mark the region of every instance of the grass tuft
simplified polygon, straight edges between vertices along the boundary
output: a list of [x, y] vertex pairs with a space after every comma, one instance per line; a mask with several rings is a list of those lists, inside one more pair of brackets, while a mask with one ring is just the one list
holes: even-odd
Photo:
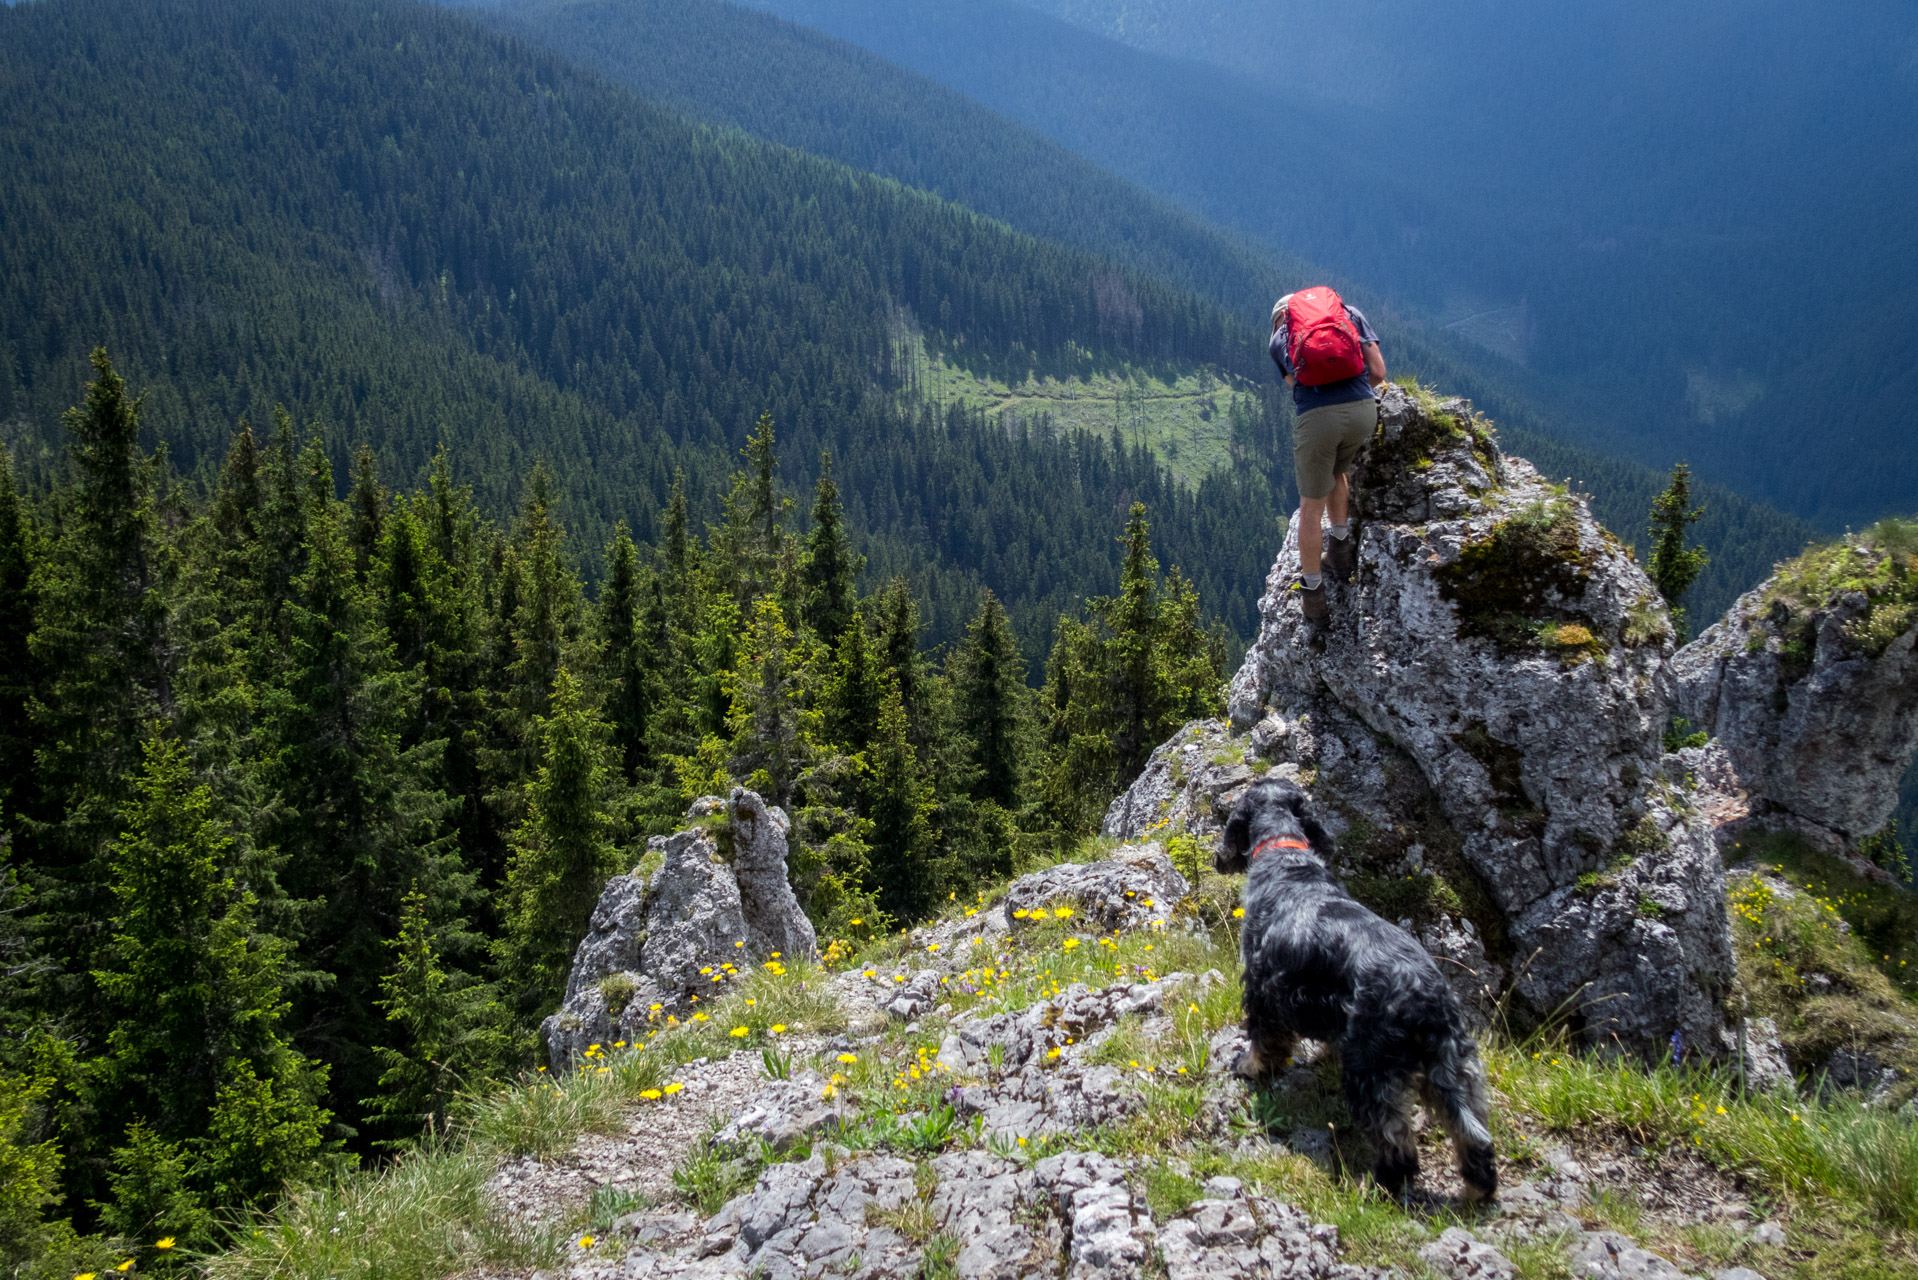
[[478, 1263], [521, 1269], [555, 1262], [565, 1246], [559, 1227], [510, 1222], [494, 1208], [484, 1190], [494, 1162], [481, 1148], [462, 1146], [417, 1149], [379, 1171], [352, 1172], [327, 1185], [301, 1188], [288, 1193], [272, 1216], [237, 1232], [231, 1248], [206, 1260], [208, 1280], [330, 1280], [349, 1275], [375, 1276], [383, 1280], [437, 1280]]

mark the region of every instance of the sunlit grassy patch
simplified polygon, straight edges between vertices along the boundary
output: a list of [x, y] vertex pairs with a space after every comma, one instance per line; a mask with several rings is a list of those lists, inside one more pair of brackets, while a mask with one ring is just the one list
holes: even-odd
[[557, 1224], [546, 1226], [510, 1220], [488, 1198], [483, 1187], [493, 1171], [493, 1157], [480, 1147], [418, 1149], [377, 1172], [352, 1172], [326, 1185], [293, 1190], [270, 1218], [237, 1233], [230, 1249], [206, 1260], [207, 1275], [222, 1280], [328, 1280], [349, 1275], [379, 1276], [383, 1280], [437, 1280], [479, 1262], [517, 1269], [556, 1262], [569, 1242]]
[[1838, 1199], [1858, 1205], [1881, 1222], [1918, 1231], [1918, 1126], [1907, 1116], [1845, 1096], [1803, 1100], [1780, 1094], [1740, 1095], [1736, 1080], [1718, 1072], [1657, 1067], [1542, 1048], [1529, 1051], [1493, 1048], [1486, 1053], [1490, 1078], [1503, 1096], [1548, 1129], [1569, 1133], [1611, 1130], [1651, 1149], [1685, 1144], [1713, 1164], [1797, 1197]]

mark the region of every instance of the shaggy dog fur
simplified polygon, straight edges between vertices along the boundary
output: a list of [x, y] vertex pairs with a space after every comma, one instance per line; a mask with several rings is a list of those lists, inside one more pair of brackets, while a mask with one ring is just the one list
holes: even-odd
[[1332, 845], [1296, 784], [1260, 779], [1240, 799], [1227, 822], [1215, 865], [1223, 874], [1246, 870], [1242, 947], [1246, 1028], [1251, 1045], [1236, 1070], [1253, 1078], [1284, 1067], [1299, 1036], [1325, 1042], [1339, 1053], [1343, 1093], [1350, 1112], [1377, 1152], [1373, 1177], [1394, 1196], [1405, 1193], [1419, 1169], [1408, 1095], [1414, 1085], [1453, 1140], [1470, 1199], [1491, 1199], [1497, 1180], [1483, 1071], [1457, 1001], [1431, 958], [1410, 935], [1353, 900], [1325, 866]]

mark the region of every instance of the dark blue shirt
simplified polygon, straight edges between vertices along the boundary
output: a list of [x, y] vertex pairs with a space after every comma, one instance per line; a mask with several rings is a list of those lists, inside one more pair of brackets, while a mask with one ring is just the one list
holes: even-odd
[[[1295, 410], [1298, 415], [1323, 406], [1375, 398], [1375, 394], [1366, 376], [1362, 374], [1354, 378], [1317, 386], [1306, 386], [1295, 381], [1292, 386]], [[1271, 357], [1285, 376], [1292, 376], [1294, 372], [1289, 358], [1289, 325], [1282, 322], [1272, 335], [1269, 346]], [[1359, 309], [1346, 303], [1345, 311], [1357, 331], [1362, 346], [1379, 344], [1379, 338]]]

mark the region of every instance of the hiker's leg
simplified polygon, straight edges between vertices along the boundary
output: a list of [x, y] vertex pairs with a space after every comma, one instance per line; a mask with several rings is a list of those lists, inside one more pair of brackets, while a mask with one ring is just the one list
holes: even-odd
[[1298, 416], [1294, 424], [1295, 476], [1300, 496], [1300, 508], [1298, 540], [1302, 573], [1308, 577], [1321, 572], [1322, 533], [1321, 529], [1328, 496], [1334, 491], [1338, 441], [1337, 406], [1316, 408]]
[[1300, 505], [1299, 528], [1299, 549], [1301, 573], [1308, 576], [1320, 573], [1322, 546], [1322, 523], [1327, 503], [1326, 498], [1301, 498]]
[[1346, 526], [1348, 519], [1348, 509], [1350, 490], [1349, 478], [1343, 471], [1335, 475], [1332, 491], [1325, 502], [1330, 524], [1335, 527]]

